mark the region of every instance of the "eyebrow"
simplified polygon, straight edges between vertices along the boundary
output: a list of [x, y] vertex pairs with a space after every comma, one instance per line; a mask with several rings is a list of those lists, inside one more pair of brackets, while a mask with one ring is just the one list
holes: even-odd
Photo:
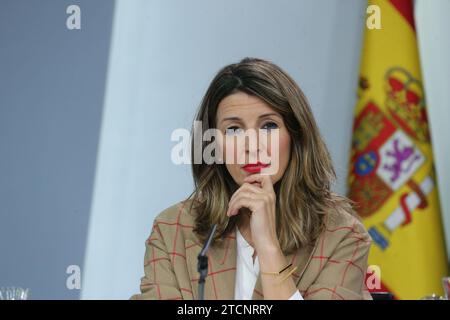
[[[221, 120], [220, 123], [228, 120], [231, 121], [237, 120], [240, 121], [241, 119], [241, 118], [234, 116], [230, 117], [227, 117]], [[274, 113], [267, 113], [263, 114], [258, 117], [259, 119], [264, 118], [271, 116], [275, 116], [280, 117], [278, 114]]]

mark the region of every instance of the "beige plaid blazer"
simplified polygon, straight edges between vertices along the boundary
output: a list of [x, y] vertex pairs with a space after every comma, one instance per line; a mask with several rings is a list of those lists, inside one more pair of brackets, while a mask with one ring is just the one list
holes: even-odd
[[[302, 249], [286, 257], [297, 268], [297, 272], [293, 273], [293, 278], [304, 299], [372, 299], [365, 285], [368, 255], [371, 242], [369, 235], [358, 219], [347, 213], [327, 213], [325, 229], [312, 248]], [[146, 249], [144, 261], [144, 275], [141, 280], [140, 288], [141, 294], [132, 295], [131, 299], [197, 299], [198, 274], [197, 269], [197, 257], [203, 245], [193, 231], [195, 217], [188, 212], [190, 202], [185, 201], [167, 208], [156, 217], [150, 237], [146, 240]], [[205, 284], [205, 299], [234, 299], [236, 263], [236, 233], [229, 234], [221, 246], [216, 245], [209, 248], [208, 255], [209, 269]], [[252, 299], [264, 299], [260, 275], [255, 285]]]

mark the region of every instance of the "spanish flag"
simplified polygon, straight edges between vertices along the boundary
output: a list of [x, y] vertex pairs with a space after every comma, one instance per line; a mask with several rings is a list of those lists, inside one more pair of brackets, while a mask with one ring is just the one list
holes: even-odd
[[[369, 0], [368, 13], [374, 12], [372, 18], [369, 14], [365, 31], [361, 62], [358, 95], [353, 130], [351, 160], [349, 174], [349, 198], [356, 202], [356, 208], [373, 240], [369, 262], [381, 282], [380, 286], [368, 287], [372, 291], [389, 291], [398, 299], [419, 299], [432, 293], [443, 295], [441, 280], [447, 273], [447, 260], [440, 211], [427, 112], [420, 67], [413, 13], [412, 0]], [[379, 19], [378, 24], [369, 22], [371, 18]]]

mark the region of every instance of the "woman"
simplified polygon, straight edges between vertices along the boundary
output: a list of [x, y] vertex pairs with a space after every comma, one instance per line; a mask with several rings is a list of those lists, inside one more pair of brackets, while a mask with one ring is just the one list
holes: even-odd
[[[356, 217], [348, 199], [331, 192], [330, 187], [335, 177], [329, 153], [322, 139], [305, 96], [290, 76], [273, 63], [259, 59], [245, 58], [241, 62], [224, 67], [211, 82], [195, 119], [202, 122], [202, 130], [215, 129], [223, 135], [218, 140], [218, 161], [209, 165], [203, 160], [192, 164], [195, 191], [185, 200], [163, 211], [155, 219], [152, 232], [147, 241], [144, 265], [145, 275], [141, 281], [141, 294], [135, 295], [132, 299], [198, 299], [197, 292], [198, 282], [197, 257], [213, 224], [218, 225], [209, 252], [209, 269], [205, 287], [205, 299], [371, 299], [365, 285], [368, 252], [371, 242], [366, 230]], [[235, 138], [252, 129], [264, 134], [257, 137], [277, 137], [270, 143], [250, 143], [238, 144]], [[243, 163], [236, 160], [236, 156], [245, 159]], [[193, 139], [192, 152], [196, 148]]]

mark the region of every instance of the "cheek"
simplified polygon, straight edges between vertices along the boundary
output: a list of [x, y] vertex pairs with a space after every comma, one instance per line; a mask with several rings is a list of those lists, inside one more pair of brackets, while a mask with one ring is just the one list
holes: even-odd
[[[278, 159], [280, 160], [280, 164], [283, 164], [285, 161], [284, 160], [290, 156], [291, 140], [289, 133], [286, 131], [281, 131], [280, 134], [278, 141]], [[269, 142], [267, 151], [269, 156], [276, 156], [276, 147], [272, 147], [271, 143]]]
[[288, 133], [286, 133], [281, 136], [280, 137], [280, 142], [279, 149], [281, 158], [289, 158], [290, 155], [291, 141], [290, 137]]
[[285, 172], [287, 168], [289, 161], [291, 153], [291, 139], [288, 133], [286, 131], [286, 134], [280, 136], [280, 143], [279, 148], [280, 156], [279, 171], [277, 175], [277, 182]]

